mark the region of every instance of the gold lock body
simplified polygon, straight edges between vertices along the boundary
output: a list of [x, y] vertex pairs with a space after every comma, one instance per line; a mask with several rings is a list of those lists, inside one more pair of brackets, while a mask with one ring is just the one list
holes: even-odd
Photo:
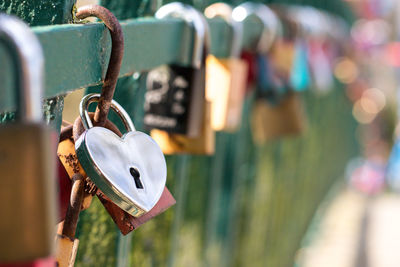
[[56, 258], [57, 266], [60, 267], [73, 267], [75, 262], [77, 252], [79, 244], [79, 240], [77, 239], [72, 239], [66, 236], [62, 235], [57, 235], [56, 238], [56, 247], [58, 254], [57, 252]]
[[253, 109], [252, 120], [252, 128], [253, 138], [255, 142], [261, 144], [269, 140], [281, 137], [297, 135], [302, 133], [306, 124], [306, 118], [305, 118], [303, 102], [298, 93], [291, 92], [277, 105], [273, 105], [264, 100], [257, 100]]
[[[86, 179], [87, 175], [83, 169], [77, 157], [75, 149], [75, 145], [71, 138], [67, 138], [59, 143], [57, 151], [57, 155], [59, 158], [69, 177], [72, 178], [75, 173], [80, 173]], [[91, 204], [92, 200], [92, 194], [85, 194], [84, 199], [82, 205], [82, 210], [88, 209]]]
[[0, 127], [0, 168], [2, 172], [0, 182], [0, 213], [3, 217], [0, 221], [0, 262], [14, 262], [29, 261], [50, 256], [54, 242], [54, 230], [56, 213], [55, 207], [56, 203], [54, 178], [55, 174], [54, 165], [55, 156], [52, 152], [51, 141], [51, 133], [46, 125], [30, 123], [10, 123]]
[[151, 136], [158, 144], [162, 150], [164, 154], [199, 154], [210, 155], [214, 153], [215, 149], [215, 133], [212, 128], [211, 123], [211, 103], [205, 101], [200, 135], [197, 137], [188, 137], [184, 135], [174, 134], [169, 133], [165, 131], [154, 129], [150, 132]]
[[293, 66], [295, 57], [295, 46], [294, 42], [287, 40], [278, 40], [272, 48], [269, 54], [269, 58], [274, 67], [275, 70], [278, 71], [285, 80], [289, 80], [289, 77], [292, 71]]
[[237, 58], [233, 58], [219, 59], [211, 55], [207, 56], [206, 69], [207, 73], [206, 78], [206, 99], [211, 102], [211, 122], [212, 128], [216, 131], [225, 131], [232, 132], [238, 129], [240, 125], [247, 80], [247, 74], [248, 66], [245, 61]]

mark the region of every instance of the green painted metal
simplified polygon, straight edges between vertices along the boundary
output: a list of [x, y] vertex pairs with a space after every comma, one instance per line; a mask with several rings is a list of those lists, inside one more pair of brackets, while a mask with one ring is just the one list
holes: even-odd
[[[77, 0], [58, 0], [45, 2], [37, 0], [6, 0], [0, 2], [0, 11], [17, 16], [26, 22], [31, 26], [46, 25], [68, 23], [72, 21], [72, 8], [76, 1]], [[11, 82], [15, 74], [10, 70], [10, 66], [13, 66], [10, 58], [6, 55], [4, 47], [0, 46], [0, 60], [1, 64], [0, 79], [0, 84], [4, 85], [0, 94], [0, 114], [0, 123], [5, 123], [14, 119], [15, 104], [14, 83]], [[49, 125], [58, 132], [61, 126], [63, 105], [63, 97], [54, 95], [48, 97], [44, 103], [44, 117], [48, 125]]]
[[0, 10], [9, 14], [13, 14], [19, 17], [30, 25], [33, 26], [57, 24], [60, 24], [72, 22], [72, 8], [76, 0], [59, 0], [51, 1], [29, 0], [4, 0], [0, 2]]
[[[76, 89], [92, 86], [100, 83], [105, 74], [111, 46], [108, 31], [102, 23], [86, 25], [64, 25], [37, 27], [32, 28], [38, 36], [43, 48], [45, 57], [45, 70], [46, 76], [45, 81], [46, 97], [49, 98], [65, 94]], [[190, 63], [192, 37], [193, 31], [181, 21], [173, 20], [138, 19], [121, 22], [124, 33], [125, 43], [125, 54], [120, 73], [120, 77], [139, 72], [145, 71], [162, 64], [175, 62], [186, 65]], [[211, 52], [220, 57], [226, 57], [229, 53], [229, 26], [221, 20], [217, 19], [210, 22], [210, 26], [213, 39]], [[15, 108], [8, 82], [2, 93], [4, 97], [0, 97], [0, 112], [9, 111]], [[250, 45], [259, 35], [261, 27], [251, 20], [247, 26], [246, 43]], [[5, 66], [9, 65], [9, 60], [5, 57], [4, 52], [0, 52], [0, 62]], [[5, 72], [0, 74], [0, 83], [9, 78], [9, 73]]]

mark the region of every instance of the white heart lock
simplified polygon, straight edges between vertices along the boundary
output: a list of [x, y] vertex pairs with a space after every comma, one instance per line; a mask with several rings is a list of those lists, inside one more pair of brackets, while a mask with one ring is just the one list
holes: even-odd
[[87, 108], [91, 102], [98, 101], [100, 94], [89, 94], [82, 99], [81, 104], [81, 114], [82, 122], [86, 130], [79, 138], [75, 144], [75, 146], [78, 158], [83, 168], [90, 178], [101, 191], [117, 205], [124, 210], [135, 217], [139, 217], [152, 209], [156, 204], [160, 198], [165, 186], [167, 173], [165, 158], [161, 150], [155, 141], [148, 135], [142, 132], [135, 131], [133, 124], [126, 112], [117, 102], [112, 101], [111, 107], [122, 119], [128, 131], [126, 134], [120, 137], [110, 130], [103, 127], [93, 127], [88, 114]]

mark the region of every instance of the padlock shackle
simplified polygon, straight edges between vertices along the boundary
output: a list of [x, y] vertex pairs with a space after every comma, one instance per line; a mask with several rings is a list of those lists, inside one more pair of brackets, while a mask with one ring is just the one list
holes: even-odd
[[187, 23], [193, 26], [195, 30], [194, 43], [192, 53], [192, 58], [191, 63], [194, 68], [200, 68], [204, 63], [206, 55], [210, 50], [210, 32], [208, 24], [205, 18], [202, 13], [193, 7], [189, 5], [178, 2], [174, 2], [165, 5], [159, 8], [155, 14], [156, 19], [171, 18], [178, 18], [182, 19]]
[[327, 38], [330, 34], [335, 35], [341, 26], [342, 25], [335, 25], [335, 28], [330, 25], [332, 22], [328, 16], [321, 11], [317, 9], [312, 7], [292, 6], [288, 6], [287, 9], [288, 15], [299, 25], [300, 31], [304, 37], [321, 38]]
[[[79, 111], [82, 123], [85, 129], [87, 130], [93, 127], [93, 124], [91, 120], [88, 112], [88, 108], [91, 103], [95, 102], [99, 102], [101, 95], [99, 94], [93, 93], [85, 96], [82, 99], [79, 106]], [[136, 130], [133, 123], [128, 114], [115, 100], [112, 100], [110, 105], [111, 109], [115, 111], [115, 112], [119, 117], [122, 121], [125, 127], [128, 132]]]
[[17, 88], [16, 92], [17, 104], [16, 116], [18, 121], [33, 122], [41, 122], [43, 118], [42, 111], [43, 87], [43, 78], [44, 60], [41, 46], [37, 38], [28, 26], [22, 21], [16, 17], [4, 14], [0, 14], [0, 43], [3, 43], [13, 57], [16, 69], [18, 74], [15, 79]]
[[220, 17], [224, 19], [226, 23], [230, 25], [233, 31], [233, 35], [231, 45], [230, 57], [235, 58], [241, 57], [240, 56], [242, 48], [243, 28], [243, 22], [241, 21], [234, 20], [232, 15], [233, 9], [231, 5], [221, 2], [212, 4], [205, 9], [204, 13], [207, 18], [211, 18]]
[[264, 4], [260, 3], [246, 2], [241, 4], [234, 8], [232, 15], [235, 20], [241, 22], [250, 16], [254, 15], [260, 19], [263, 24], [263, 31], [259, 39], [256, 47], [257, 51], [263, 54], [266, 54], [277, 39], [281, 37], [282, 33], [282, 27], [281, 23], [279, 19], [271, 9]]
[[98, 126], [102, 126], [106, 123], [111, 101], [112, 101], [119, 74], [124, 53], [124, 39], [122, 29], [116, 17], [107, 9], [98, 5], [88, 5], [78, 9], [76, 15], [77, 19], [84, 19], [88, 17], [94, 16], [102, 20], [110, 32], [112, 43], [111, 53], [106, 74], [102, 88], [99, 103], [96, 109], [94, 120]]

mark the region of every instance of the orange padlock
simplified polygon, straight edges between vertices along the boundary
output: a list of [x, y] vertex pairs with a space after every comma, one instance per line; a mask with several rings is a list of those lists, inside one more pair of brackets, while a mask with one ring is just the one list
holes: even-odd
[[208, 18], [221, 17], [232, 27], [232, 40], [230, 50], [229, 57], [225, 58], [217, 58], [212, 55], [208, 55], [206, 63], [207, 74], [206, 85], [206, 97], [211, 103], [211, 122], [212, 126], [215, 131], [226, 131], [233, 132], [240, 126], [242, 111], [247, 81], [248, 67], [247, 62], [240, 58], [241, 48], [241, 42], [243, 30], [242, 22], [235, 21], [232, 16], [232, 7], [225, 3], [215, 3], [206, 8], [204, 13]]

